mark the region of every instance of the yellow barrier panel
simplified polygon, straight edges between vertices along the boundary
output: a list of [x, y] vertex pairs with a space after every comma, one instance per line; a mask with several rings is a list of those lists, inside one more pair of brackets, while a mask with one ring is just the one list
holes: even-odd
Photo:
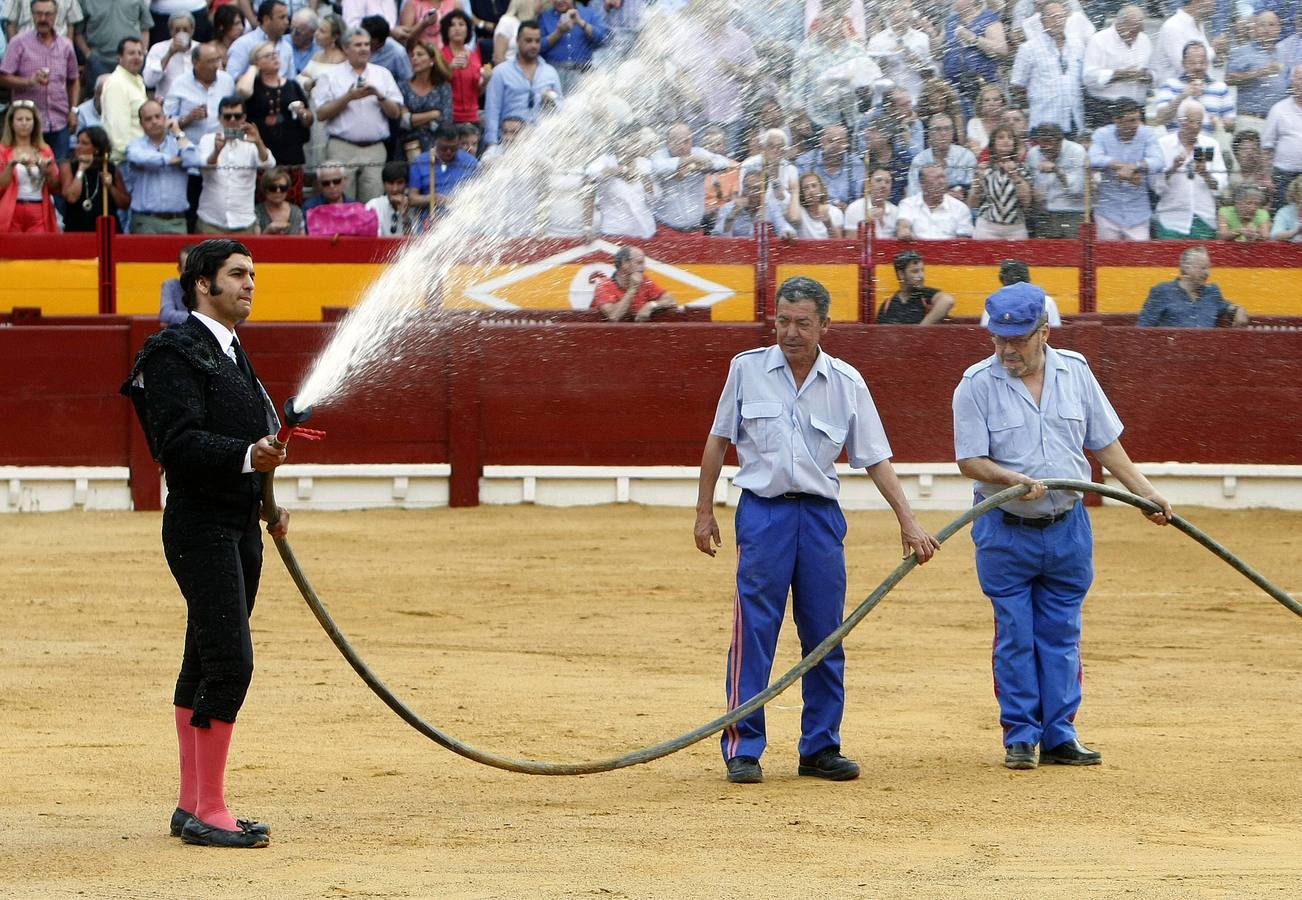
[[98, 269], [96, 259], [50, 260], [12, 260], [0, 260], [0, 311], [9, 311], [16, 307], [40, 307], [46, 315], [87, 315], [98, 313]]

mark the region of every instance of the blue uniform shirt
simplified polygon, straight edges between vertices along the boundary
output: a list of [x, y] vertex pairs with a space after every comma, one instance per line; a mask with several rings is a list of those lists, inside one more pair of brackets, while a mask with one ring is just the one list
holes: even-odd
[[891, 449], [864, 379], [852, 366], [821, 351], [804, 385], [798, 390], [781, 348], [776, 345], [744, 352], [733, 358], [710, 433], [735, 443], [741, 465], [733, 484], [767, 498], [794, 491], [837, 499], [839, 486], [834, 464], [844, 446], [851, 466], [867, 468], [891, 457]]
[[1155, 285], [1150, 291], [1137, 320], [1137, 326], [1181, 327], [1186, 328], [1207, 328], [1214, 327], [1219, 316], [1228, 311], [1230, 307], [1216, 284], [1204, 284], [1197, 300], [1192, 300], [1176, 279]]
[[[967, 369], [953, 396], [953, 411], [956, 460], [986, 456], [1002, 467], [1039, 479], [1048, 478], [1091, 479], [1091, 470], [1083, 449], [1098, 450], [1117, 440], [1123, 430], [1121, 422], [1081, 353], [1047, 347], [1041, 401], [1038, 407], [1020, 378], [1010, 376], [995, 354]], [[1002, 506], [1007, 512], [1026, 517], [1043, 517], [1068, 511], [1081, 496], [1077, 491], [1051, 491], [1036, 501], [1015, 500]], [[977, 494], [986, 498], [1006, 489], [1006, 485], [977, 482]]]

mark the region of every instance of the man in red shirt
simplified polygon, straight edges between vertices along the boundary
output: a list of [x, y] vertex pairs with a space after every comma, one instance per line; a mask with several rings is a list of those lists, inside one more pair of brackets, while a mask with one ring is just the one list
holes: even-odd
[[642, 250], [631, 246], [619, 248], [614, 257], [615, 269], [612, 278], [600, 280], [594, 291], [591, 308], [600, 310], [608, 321], [620, 321], [631, 317], [634, 321], [645, 322], [658, 310], [679, 307], [675, 299], [662, 288], [644, 276], [645, 256]]

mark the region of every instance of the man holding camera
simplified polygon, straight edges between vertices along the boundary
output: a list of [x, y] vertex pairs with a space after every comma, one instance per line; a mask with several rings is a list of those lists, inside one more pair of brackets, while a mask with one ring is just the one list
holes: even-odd
[[1217, 196], [1227, 182], [1226, 166], [1218, 143], [1203, 131], [1205, 108], [1197, 101], [1187, 97], [1180, 105], [1177, 115], [1177, 130], [1161, 137], [1158, 142], [1163, 162], [1161, 168], [1150, 173], [1149, 186], [1158, 197], [1154, 221], [1154, 236], [1159, 239], [1208, 240], [1216, 236]]
[[203, 187], [198, 207], [196, 231], [202, 234], [227, 235], [257, 234], [254, 202], [259, 170], [270, 169], [276, 165], [275, 158], [266, 146], [256, 126], [247, 121], [242, 98], [232, 96], [222, 100], [219, 107], [220, 128], [204, 136], [196, 147], [187, 147], [181, 155], [186, 166], [202, 169]]
[[325, 157], [344, 163], [346, 176], [345, 193], [363, 203], [384, 194], [380, 170], [387, 158], [385, 143], [390, 133], [389, 121], [400, 118], [402, 110], [402, 95], [392, 75], [387, 69], [370, 62], [371, 35], [363, 29], [355, 28], [347, 33], [344, 42], [345, 62], [325, 70], [315, 83], [313, 94], [318, 119], [325, 123], [329, 137]]

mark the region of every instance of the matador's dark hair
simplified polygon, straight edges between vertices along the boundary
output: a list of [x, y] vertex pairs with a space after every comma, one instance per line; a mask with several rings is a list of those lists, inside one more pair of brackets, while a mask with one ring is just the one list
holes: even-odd
[[245, 245], [238, 241], [227, 239], [209, 239], [201, 242], [192, 249], [187, 258], [185, 267], [180, 279], [183, 303], [188, 310], [193, 310], [197, 307], [196, 282], [201, 278], [207, 280], [210, 286], [214, 283], [217, 274], [230, 256], [235, 255], [252, 256]]

